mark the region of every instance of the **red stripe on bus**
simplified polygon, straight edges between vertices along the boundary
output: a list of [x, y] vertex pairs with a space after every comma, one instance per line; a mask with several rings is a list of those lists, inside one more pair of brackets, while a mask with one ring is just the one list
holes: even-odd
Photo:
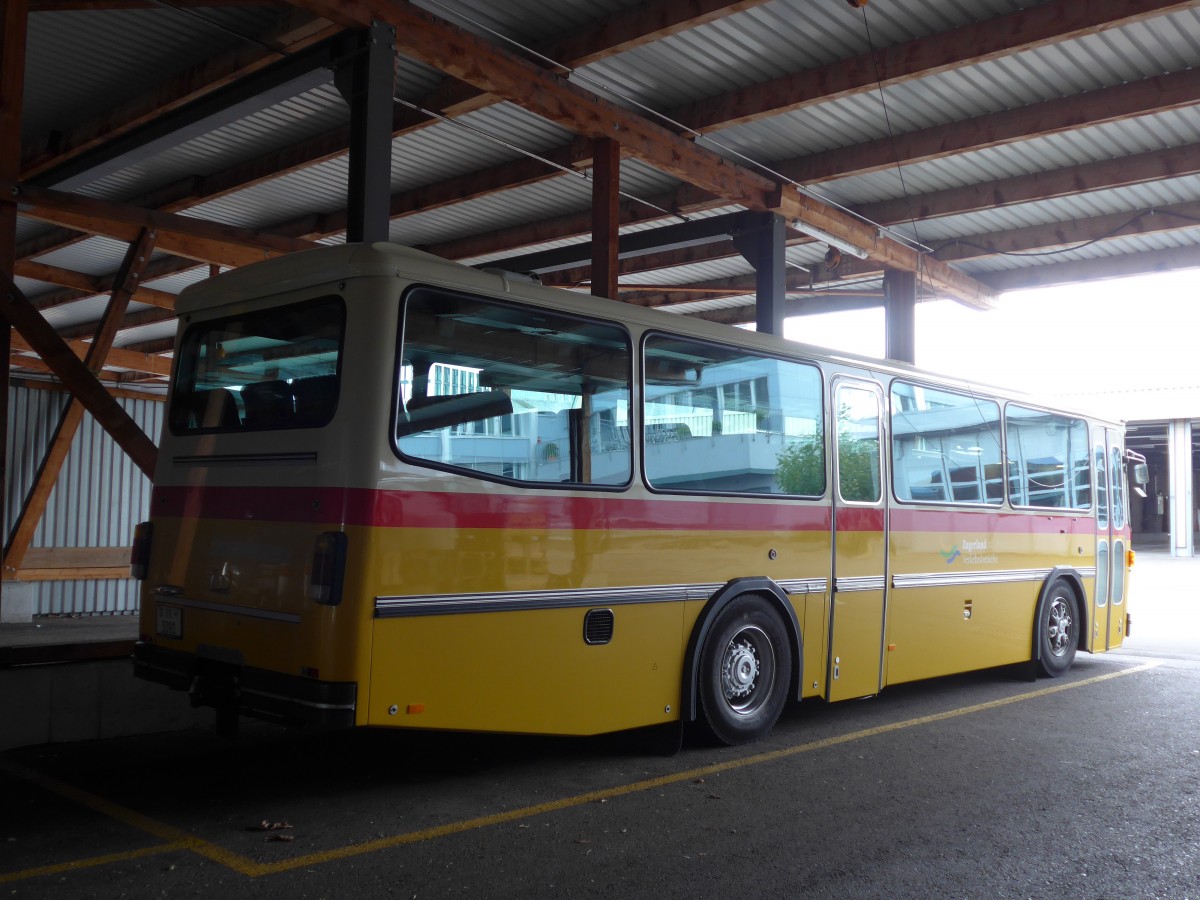
[[[155, 516], [384, 527], [439, 528], [582, 530], [829, 531], [831, 520], [829, 507], [796, 502], [717, 501], [684, 497], [638, 499], [604, 496], [533, 495], [390, 491], [366, 489], [258, 487], [161, 487], [155, 488], [152, 503]], [[892, 508], [891, 529], [897, 532], [1048, 534], [1093, 534], [1096, 520], [1086, 513], [1047, 514], [1042, 512]], [[838, 527], [845, 532], [882, 531], [884, 514], [881, 508], [845, 507], [838, 510]]]
[[830, 528], [830, 509], [819, 505], [781, 502], [714, 502], [708, 499], [670, 498], [644, 500], [613, 497], [527, 496], [500, 494], [387, 491], [366, 489], [245, 487], [165, 487], [156, 487], [151, 505], [156, 516], [416, 528], [599, 530], [824, 531]]
[[1085, 511], [1053, 515], [1037, 512], [997, 512], [979, 510], [913, 509], [900, 507], [891, 509], [891, 527], [893, 531], [908, 532], [936, 532], [961, 534], [984, 533], [1033, 534], [1094, 534], [1096, 520]]

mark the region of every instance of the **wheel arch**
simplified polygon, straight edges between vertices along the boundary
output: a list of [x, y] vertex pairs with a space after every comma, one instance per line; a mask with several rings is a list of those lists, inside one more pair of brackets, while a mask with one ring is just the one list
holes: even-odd
[[697, 618], [691, 632], [685, 654], [681, 687], [680, 716], [683, 722], [692, 722], [697, 720], [699, 703], [697, 674], [705, 641], [717, 617], [724, 608], [736, 598], [752, 593], [767, 599], [780, 615], [789, 639], [793, 662], [789, 691], [792, 698], [799, 699], [803, 667], [803, 650], [800, 625], [786, 591], [769, 577], [748, 577], [731, 580], [712, 595]]
[[1048, 598], [1055, 587], [1064, 582], [1070, 590], [1075, 606], [1075, 612], [1083, 627], [1079, 628], [1079, 639], [1076, 649], [1087, 650], [1083, 638], [1091, 634], [1092, 625], [1088, 618], [1089, 607], [1086, 600], [1087, 596], [1082, 577], [1077, 570], [1069, 566], [1059, 566], [1052, 569], [1040, 589], [1033, 619], [1032, 650], [1032, 661], [1036, 663], [1041, 661], [1041, 648], [1039, 638], [1039, 624]]

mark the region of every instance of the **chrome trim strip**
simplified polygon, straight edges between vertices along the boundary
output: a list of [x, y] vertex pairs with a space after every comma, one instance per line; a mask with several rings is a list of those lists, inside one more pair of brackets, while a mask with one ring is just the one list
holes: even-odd
[[463, 613], [602, 606], [705, 600], [720, 588], [721, 584], [687, 584], [611, 588], [407, 596], [380, 596], [375, 599], [375, 617], [382, 618]]
[[164, 605], [171, 605], [213, 612], [298, 624], [301, 620], [300, 615], [240, 606], [229, 604], [223, 604], [171, 596], [166, 600]]
[[[438, 615], [478, 612], [523, 611], [558, 608], [580, 608], [702, 600], [706, 600], [723, 587], [723, 583], [702, 583], [581, 589], [399, 596], [379, 596], [375, 598], [375, 618], [384, 618]], [[827, 579], [818, 578], [782, 580], [775, 583], [789, 593], [824, 593], [827, 588]]]
[[839, 577], [835, 578], [835, 592], [855, 592], [881, 590], [886, 589], [886, 577], [883, 575], [873, 576]]
[[824, 578], [813, 578], [811, 579], [791, 579], [779, 580], [775, 582], [789, 594], [824, 594], [828, 589], [828, 580]]
[[1074, 569], [1081, 577], [1088, 578], [1095, 578], [1097, 571], [1096, 567], [1092, 566], [1093, 567], [1075, 567]]
[[896, 588], [928, 587], [1028, 582], [1045, 580], [1053, 570], [1045, 567], [1045, 569], [1023, 569], [980, 571], [965, 571], [926, 573], [893, 574], [892, 585]]
[[173, 457], [172, 462], [177, 465], [194, 466], [246, 465], [315, 464], [319, 455], [314, 451], [306, 452], [280, 453], [215, 454], [211, 455], [182, 455]]

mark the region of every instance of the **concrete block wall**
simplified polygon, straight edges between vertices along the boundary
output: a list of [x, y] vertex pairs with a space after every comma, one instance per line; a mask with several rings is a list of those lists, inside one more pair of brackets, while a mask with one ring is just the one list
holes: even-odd
[[0, 750], [37, 744], [87, 740], [212, 726], [213, 710], [192, 708], [185, 694], [134, 678], [130, 659], [107, 659], [82, 662], [23, 666], [0, 669]]

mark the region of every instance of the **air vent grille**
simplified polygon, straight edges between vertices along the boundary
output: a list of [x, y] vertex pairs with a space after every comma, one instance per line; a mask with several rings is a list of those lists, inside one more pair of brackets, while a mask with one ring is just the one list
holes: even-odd
[[590, 645], [600, 645], [609, 643], [612, 639], [614, 628], [614, 612], [610, 609], [592, 609], [587, 612], [584, 623], [584, 641]]

